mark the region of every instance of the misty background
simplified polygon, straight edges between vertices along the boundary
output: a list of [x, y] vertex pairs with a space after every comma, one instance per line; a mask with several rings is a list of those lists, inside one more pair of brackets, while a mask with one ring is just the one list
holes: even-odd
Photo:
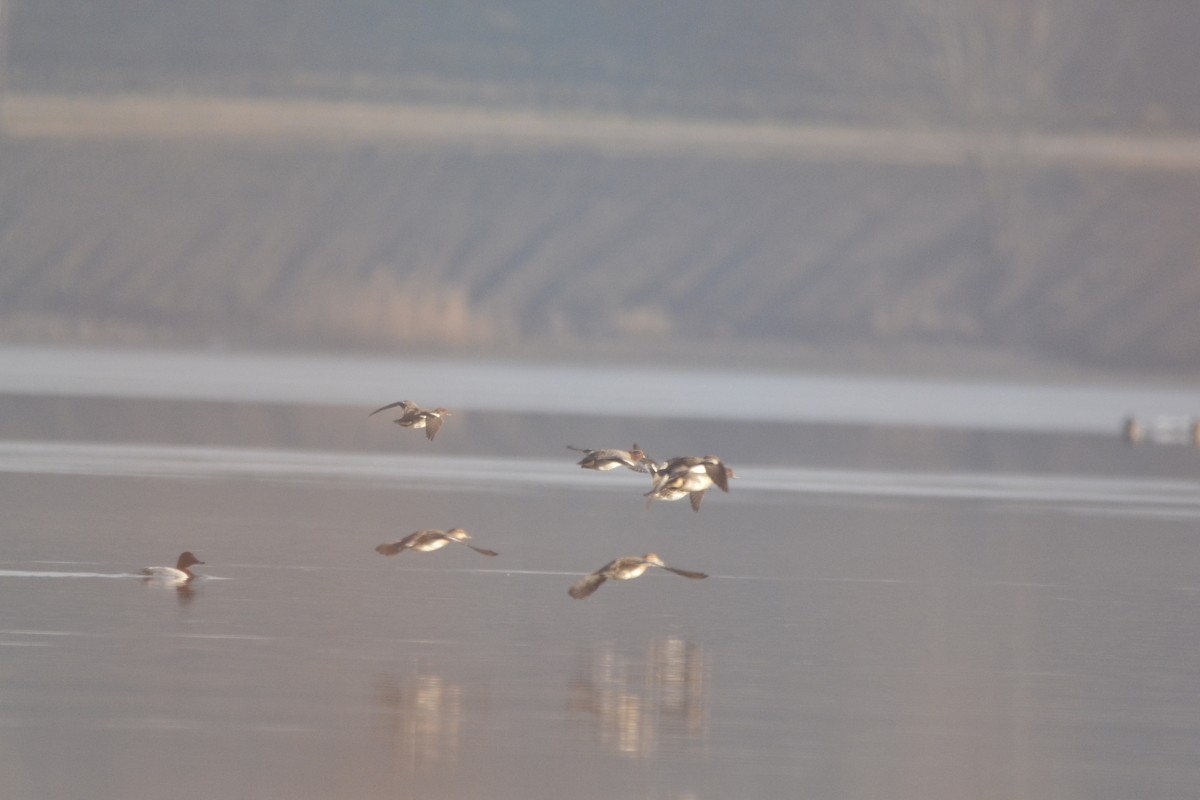
[[828, 360], [847, 366], [995, 363], [1010, 359], [1070, 367], [1195, 373], [1200, 367], [1200, 80], [1200, 7], [1189, 0], [1134, 4], [1105, 0], [873, 0], [656, 2], [204, 0], [168, 4], [131, 0], [0, 0], [0, 341], [190, 346], [344, 348], [386, 352], [671, 354], [693, 363], [710, 358]]

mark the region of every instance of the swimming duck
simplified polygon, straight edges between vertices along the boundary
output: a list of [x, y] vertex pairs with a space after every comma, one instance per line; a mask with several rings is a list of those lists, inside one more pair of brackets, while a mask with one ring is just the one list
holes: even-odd
[[191, 566], [205, 564], [201, 561], [190, 551], [184, 551], [179, 557], [175, 567], [159, 566], [144, 567], [140, 573], [148, 580], [154, 580], [172, 583], [188, 583], [196, 576], [190, 570]]
[[687, 578], [698, 579], [707, 578], [706, 574], [667, 566], [656, 553], [648, 553], [641, 557], [630, 556], [617, 558], [602, 568], [582, 578], [570, 587], [569, 592], [570, 596], [576, 599], [586, 598], [608, 579], [626, 581], [639, 577], [651, 567], [658, 567]]
[[411, 549], [420, 552], [431, 552], [442, 548], [452, 542], [460, 543], [485, 556], [494, 556], [499, 555], [494, 551], [481, 548], [468, 544], [466, 540], [472, 538], [462, 528], [453, 528], [448, 531], [432, 530], [422, 530], [414, 533], [397, 542], [381, 544], [375, 548], [378, 553], [387, 556], [394, 556], [406, 549]]
[[569, 449], [584, 453], [584, 457], [577, 463], [583, 468], [606, 471], [622, 466], [638, 472], [650, 472], [655, 465], [635, 442], [629, 450], [613, 449], [590, 449], [567, 445]]
[[662, 464], [656, 464], [652, 472], [654, 484], [651, 490], [644, 495], [647, 499], [647, 506], [655, 499], [673, 501], [689, 495], [693, 510], [698, 511], [706, 491], [714, 484], [728, 493], [728, 479], [736, 477], [733, 469], [716, 457], [710, 455], [705, 457], [685, 456], [672, 459]]
[[386, 405], [372, 412], [367, 416], [372, 416], [382, 411], [398, 407], [402, 409], [402, 416], [394, 420], [394, 423], [406, 428], [425, 429], [428, 440], [433, 440], [440, 428], [444, 418], [451, 415], [445, 408], [439, 407], [431, 411], [422, 409], [410, 401], [404, 400]]

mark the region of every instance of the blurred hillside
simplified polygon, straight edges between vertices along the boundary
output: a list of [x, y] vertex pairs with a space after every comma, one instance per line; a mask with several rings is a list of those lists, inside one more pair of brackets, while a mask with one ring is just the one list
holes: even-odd
[[1200, 369], [1200, 268], [1200, 50], [1193, 43], [1200, 7], [1167, 1], [1145, 8], [1078, 0], [984, 4], [934, 0], [783, 3], [434, 2], [206, 0], [184, 4], [8, 0], [4, 30], [0, 143], [0, 335], [3, 339], [460, 349], [585, 348], [600, 342], [631, 349], [685, 343], [854, 348], [941, 347], [996, 349], [1109, 368]]

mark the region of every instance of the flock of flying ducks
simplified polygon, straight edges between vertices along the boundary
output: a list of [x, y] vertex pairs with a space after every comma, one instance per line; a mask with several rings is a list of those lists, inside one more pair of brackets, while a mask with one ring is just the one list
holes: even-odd
[[[651, 488], [645, 494], [647, 507], [655, 500], [673, 501], [688, 497], [693, 510], [698, 512], [707, 489], [715, 485], [724, 492], [729, 492], [729, 479], [736, 477], [733, 470], [715, 456], [681, 456], [660, 463], [650, 458], [635, 443], [629, 450], [613, 449], [589, 449], [568, 445], [569, 449], [585, 454], [578, 462], [580, 468], [607, 471], [622, 467], [651, 476]], [[609, 579], [625, 581], [639, 577], [653, 566], [686, 578], [703, 580], [707, 574], [668, 566], [655, 552], [641, 556], [622, 556], [578, 580], [567, 590], [572, 598], [585, 599]], [[470, 535], [460, 527], [447, 530], [419, 530], [393, 543], [381, 544], [374, 549], [383, 556], [395, 556], [406, 550], [432, 552], [452, 544], [460, 544], [486, 556], [496, 556], [497, 552], [469, 544]], [[371, 412], [368, 417], [393, 408], [401, 408], [401, 415], [393, 421], [402, 427], [425, 430], [427, 439], [433, 441], [444, 419], [452, 414], [443, 407], [426, 411], [407, 399], [380, 407]], [[189, 568], [202, 563], [190, 550], [180, 555], [175, 567], [145, 567], [141, 573], [148, 580], [164, 581], [175, 585], [186, 585], [195, 577]]]

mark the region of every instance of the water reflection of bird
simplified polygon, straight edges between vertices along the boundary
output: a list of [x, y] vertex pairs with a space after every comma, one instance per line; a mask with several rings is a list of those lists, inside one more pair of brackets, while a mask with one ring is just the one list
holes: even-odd
[[372, 416], [378, 413], [389, 409], [398, 407], [402, 409], [402, 415], [393, 421], [404, 428], [425, 429], [427, 438], [432, 441], [440, 429], [443, 419], [451, 415], [445, 408], [438, 407], [431, 411], [422, 409], [407, 399], [378, 408], [367, 416]]
[[686, 578], [698, 579], [707, 578], [706, 574], [667, 566], [656, 553], [648, 553], [641, 557], [629, 556], [617, 558], [600, 569], [582, 578], [570, 587], [569, 593], [573, 598], [580, 599], [586, 598], [608, 579], [626, 581], [639, 577], [651, 567], [658, 567]]
[[635, 442], [629, 450], [613, 449], [590, 449], [567, 445], [569, 449], [585, 453], [584, 457], [577, 463], [583, 468], [604, 471], [612, 470], [620, 466], [624, 466], [636, 472], [651, 472], [653, 463]]
[[645, 495], [648, 505], [655, 499], [673, 501], [689, 495], [693, 510], [698, 511], [708, 488], [715, 484], [723, 491], [728, 492], [728, 479], [736, 477], [733, 469], [716, 456], [709, 455], [701, 457], [689, 456], [678, 457], [653, 467], [654, 485]]
[[192, 584], [188, 582], [174, 585], [178, 602], [180, 606], [186, 606], [191, 604], [194, 594]]
[[568, 709], [589, 715], [601, 743], [614, 751], [638, 757], [651, 757], [664, 739], [674, 753], [701, 748], [708, 733], [709, 678], [706, 654], [698, 644], [676, 637], [652, 639], [643, 657], [630, 656], [611, 641], [601, 642], [579, 652], [574, 673], [569, 682]]
[[392, 677], [383, 677], [376, 682], [375, 699], [386, 713], [383, 718], [391, 723], [386, 730], [390, 732], [398, 768], [412, 771], [415, 767], [455, 762], [458, 758], [464, 724], [466, 693], [463, 686], [449, 682], [435, 674], [417, 674], [402, 680]]
[[407, 549], [411, 549], [420, 552], [430, 552], [440, 549], [453, 542], [462, 544], [479, 553], [486, 556], [494, 556], [499, 555], [494, 551], [481, 548], [468, 544], [466, 540], [472, 538], [462, 528], [454, 528], [447, 531], [433, 530], [422, 530], [414, 533], [397, 542], [381, 544], [375, 548], [378, 553], [387, 556], [394, 556]]
[[170, 584], [186, 584], [196, 577], [190, 570], [191, 566], [205, 564], [190, 551], [184, 551], [179, 557], [175, 567], [161, 566], [154, 566], [144, 567], [140, 574], [150, 581], [155, 581]]

